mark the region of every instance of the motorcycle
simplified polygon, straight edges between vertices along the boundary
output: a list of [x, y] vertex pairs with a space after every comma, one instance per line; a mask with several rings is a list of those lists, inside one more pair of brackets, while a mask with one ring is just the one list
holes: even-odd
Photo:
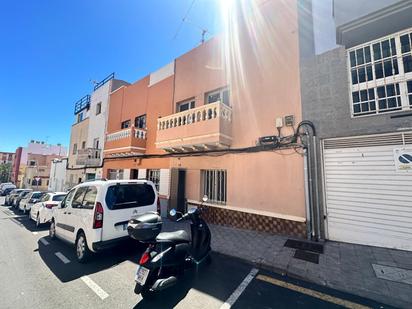
[[190, 228], [191, 232], [191, 238], [185, 230], [180, 230], [173, 232], [164, 232], [160, 233], [162, 226], [162, 221], [160, 216], [156, 213], [147, 213], [129, 221], [127, 229], [130, 236], [134, 239], [147, 244], [147, 248], [140, 258], [137, 268], [135, 278], [136, 285], [134, 291], [137, 294], [141, 294], [144, 299], [148, 299], [153, 298], [155, 294], [176, 284], [180, 276], [184, 274], [185, 269], [205, 262], [210, 261], [211, 241], [211, 234], [208, 226], [201, 216], [203, 210], [201, 205], [209, 199], [205, 195], [199, 208], [191, 208], [185, 215], [173, 209], [169, 213], [171, 217], [176, 218], [176, 222], [184, 220], [191, 220]]

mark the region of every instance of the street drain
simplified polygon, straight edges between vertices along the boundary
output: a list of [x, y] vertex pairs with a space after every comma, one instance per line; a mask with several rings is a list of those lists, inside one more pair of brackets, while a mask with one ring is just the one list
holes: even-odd
[[310, 262], [312, 263], [319, 264], [319, 254], [307, 251], [297, 249], [295, 252], [294, 257], [295, 258]]
[[289, 239], [285, 242], [284, 246], [287, 247], [301, 250], [314, 252], [317, 253], [323, 253], [323, 244], [305, 241]]
[[376, 264], [372, 264], [376, 277], [387, 280], [412, 285], [412, 271], [411, 269], [407, 269], [390, 266]]

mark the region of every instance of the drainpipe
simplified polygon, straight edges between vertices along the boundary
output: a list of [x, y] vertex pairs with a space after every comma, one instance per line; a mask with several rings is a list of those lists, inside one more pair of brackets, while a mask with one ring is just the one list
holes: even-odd
[[318, 171], [317, 148], [317, 146], [316, 135], [313, 135], [313, 144], [314, 164], [314, 176], [315, 182], [314, 180], [315, 190], [315, 202], [314, 209], [316, 213], [316, 240], [320, 240], [320, 209], [319, 200]]
[[308, 155], [308, 149], [304, 147], [304, 185], [305, 197], [306, 217], [306, 231], [307, 239], [311, 239], [312, 231], [312, 230], [311, 209], [309, 183], [309, 179], [308, 160], [309, 162]]

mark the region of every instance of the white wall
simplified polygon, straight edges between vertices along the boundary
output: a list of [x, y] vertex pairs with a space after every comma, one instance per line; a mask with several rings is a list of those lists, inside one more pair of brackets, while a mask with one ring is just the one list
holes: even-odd
[[159, 190], [159, 194], [167, 197], [168, 198], [169, 198], [170, 192], [170, 170], [168, 169], [161, 169], [160, 172], [160, 179]]
[[49, 180], [50, 178], [48, 189], [51, 191], [60, 192], [65, 191], [68, 189], [65, 184], [66, 180], [66, 171], [67, 159], [63, 159], [61, 160], [56, 160], [52, 161], [51, 165], [50, 176]]
[[[94, 139], [99, 138], [99, 148], [103, 150], [104, 144], [105, 134], [108, 116], [108, 107], [109, 97], [111, 89], [112, 81], [110, 81], [105, 84], [92, 93], [91, 97], [91, 101], [89, 113], [89, 127], [88, 136], [86, 144], [86, 148], [93, 148]], [[101, 113], [98, 115], [96, 115], [96, 108], [98, 103], [101, 103]], [[103, 157], [103, 152], [100, 156]]]

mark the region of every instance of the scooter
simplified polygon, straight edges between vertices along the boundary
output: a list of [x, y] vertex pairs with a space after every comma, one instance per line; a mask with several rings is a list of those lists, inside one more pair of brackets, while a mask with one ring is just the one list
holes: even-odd
[[144, 299], [149, 299], [154, 297], [156, 293], [172, 286], [176, 284], [180, 276], [184, 274], [185, 269], [197, 265], [210, 261], [211, 241], [211, 234], [208, 226], [201, 216], [203, 210], [201, 207], [208, 199], [205, 195], [199, 208], [191, 208], [187, 213], [183, 214], [173, 209], [169, 213], [171, 217], [176, 218], [176, 222], [184, 220], [191, 220], [191, 238], [185, 230], [180, 230], [173, 232], [164, 232], [160, 233], [162, 223], [160, 216], [156, 213], [147, 213], [135, 219], [130, 220], [128, 226], [128, 232], [131, 237], [144, 243], [148, 244], [146, 251], [142, 254], [137, 267], [135, 278], [136, 285], [134, 291], [137, 294], [141, 294]]

